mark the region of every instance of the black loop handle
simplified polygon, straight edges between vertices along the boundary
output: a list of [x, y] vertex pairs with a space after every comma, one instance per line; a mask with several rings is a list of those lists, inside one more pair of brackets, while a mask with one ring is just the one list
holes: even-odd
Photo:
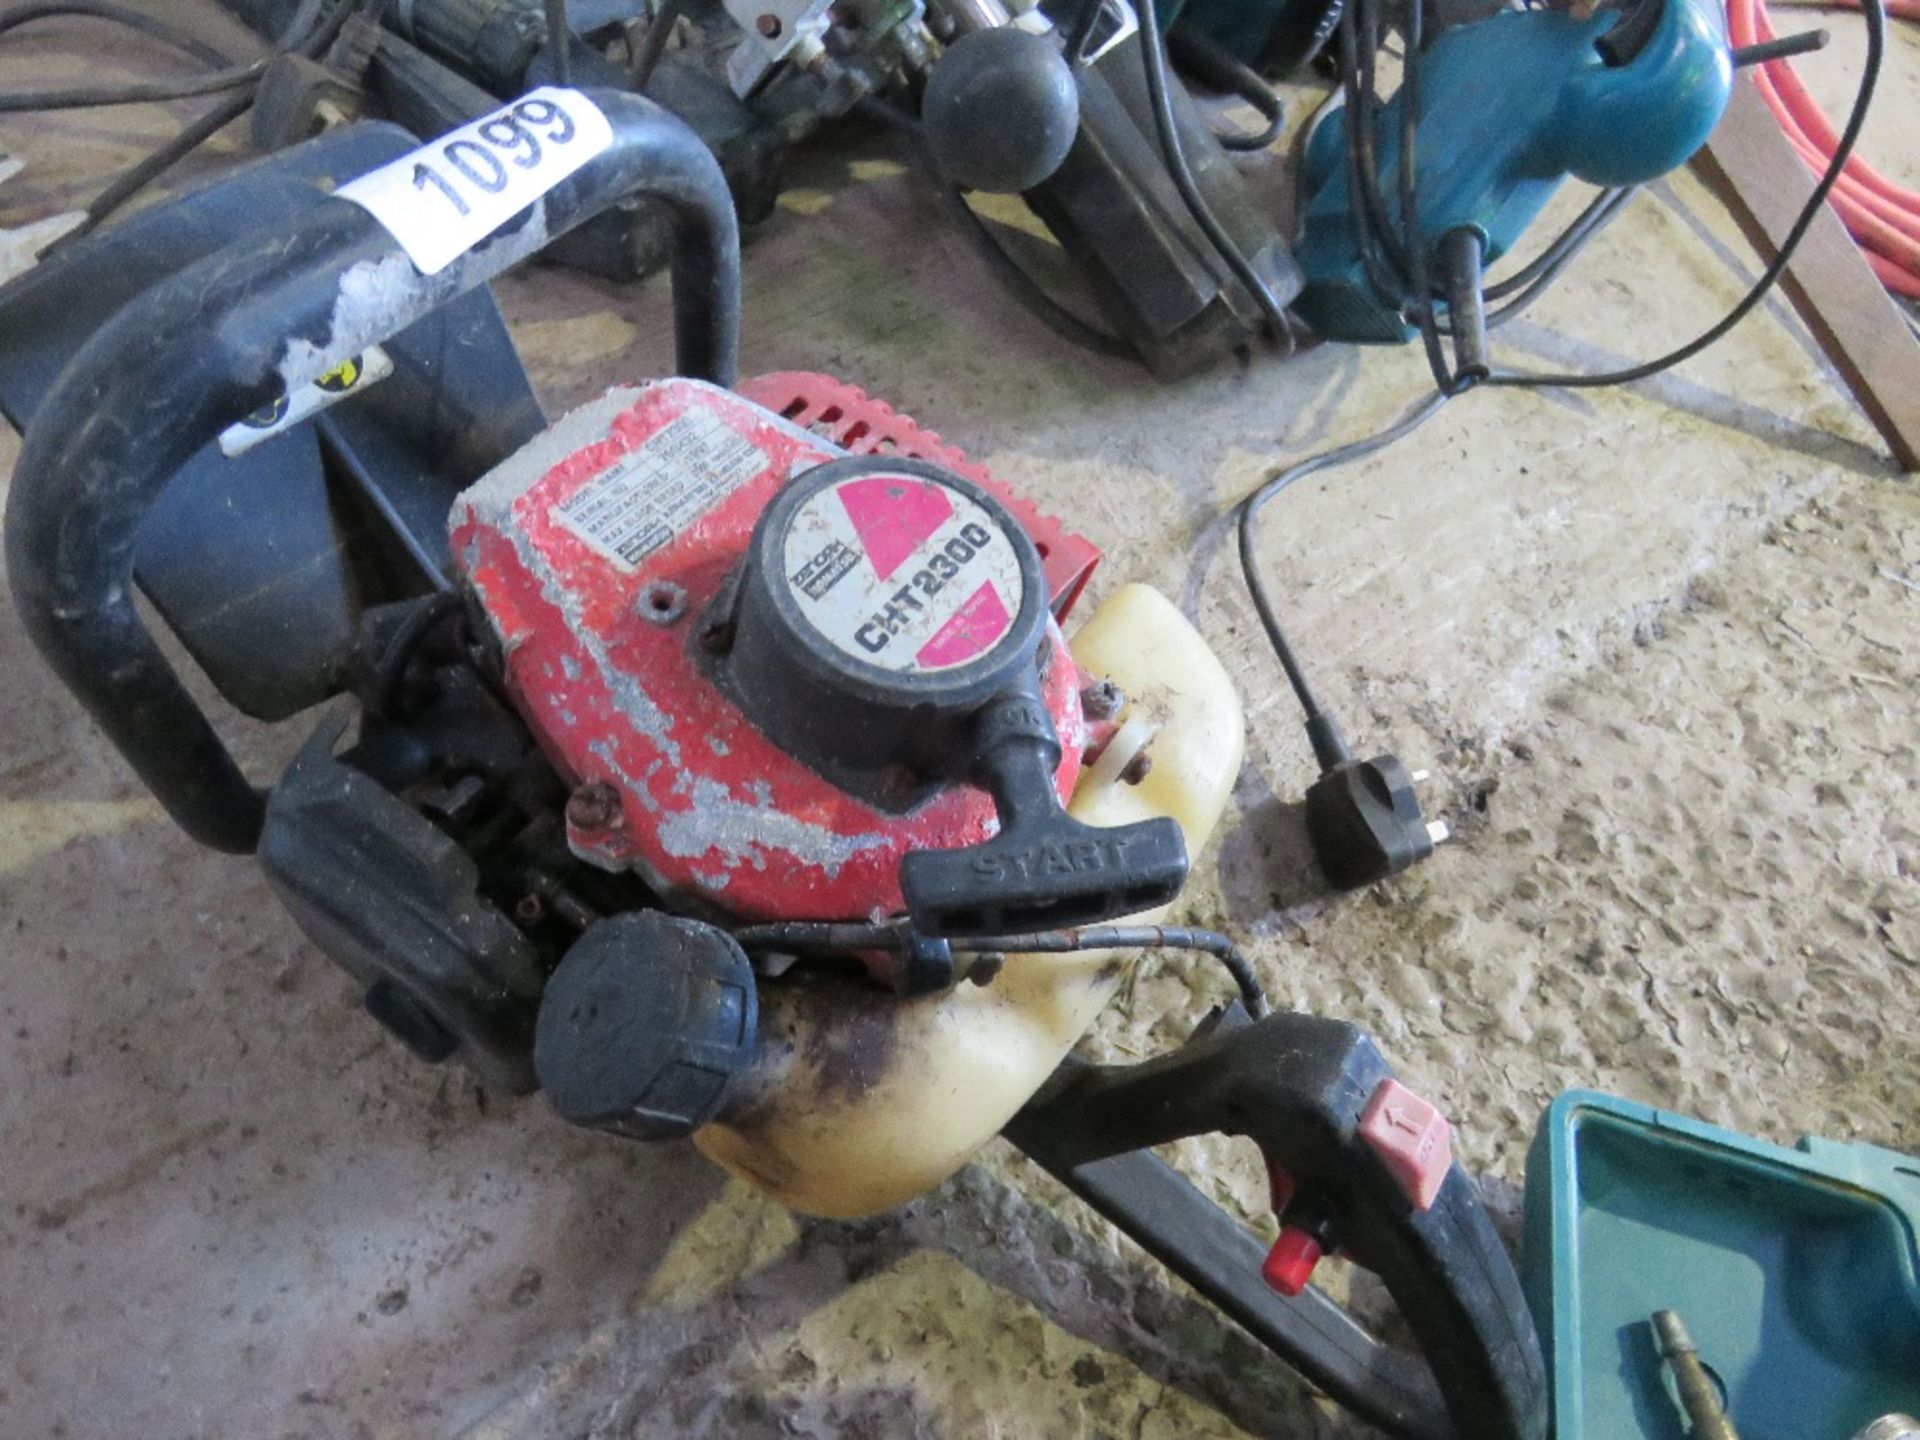
[[[1539, 1340], [1510, 1259], [1466, 1171], [1452, 1164], [1427, 1210], [1417, 1208], [1359, 1130], [1368, 1101], [1392, 1073], [1369, 1035], [1352, 1024], [1290, 1012], [1256, 1022], [1222, 1023], [1167, 1056], [1135, 1065], [1099, 1068], [1070, 1061], [1006, 1130], [1007, 1137], [1337, 1401], [1391, 1432], [1418, 1440], [1545, 1440], [1549, 1426], [1547, 1382]], [[1422, 1352], [1416, 1357], [1378, 1342], [1316, 1289], [1287, 1301], [1266, 1288], [1260, 1273], [1265, 1246], [1148, 1150], [1205, 1132], [1245, 1135], [1289, 1175], [1300, 1198], [1330, 1222], [1335, 1239], [1380, 1276]]]
[[26, 435], [6, 509], [7, 564], [14, 600], [37, 647], [181, 828], [199, 842], [232, 853], [250, 853], [259, 839], [264, 797], [250, 784], [141, 621], [131, 597], [134, 537], [141, 518], [179, 468], [235, 421], [405, 328], [618, 201], [640, 194], [661, 201], [673, 224], [672, 274], [678, 372], [730, 387], [735, 378], [739, 320], [738, 221], [719, 165], [688, 125], [637, 95], [586, 91], [611, 124], [613, 140], [602, 153], [441, 272], [426, 277], [373, 215], [346, 200], [318, 205], [278, 233], [248, 237], [154, 287], [91, 339], [57, 380]]

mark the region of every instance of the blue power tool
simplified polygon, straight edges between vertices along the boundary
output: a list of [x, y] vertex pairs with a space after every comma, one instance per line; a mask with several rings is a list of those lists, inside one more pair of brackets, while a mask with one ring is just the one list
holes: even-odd
[[[1432, 276], [1455, 284], [1464, 263], [1477, 289], [1479, 268], [1509, 251], [1568, 175], [1608, 188], [1650, 181], [1683, 163], [1705, 141], [1728, 103], [1733, 72], [1722, 7], [1711, 0], [1642, 0], [1583, 19], [1565, 12], [1506, 12], [1444, 32], [1422, 55], [1415, 146], [1420, 242]], [[1401, 343], [1417, 334], [1396, 301], [1380, 296], [1368, 280], [1345, 156], [1347, 115], [1343, 106], [1326, 115], [1309, 139], [1303, 170], [1304, 232], [1294, 253], [1307, 281], [1293, 308], [1323, 337], [1356, 342]], [[1402, 92], [1378, 109], [1374, 131], [1386, 211], [1397, 233], [1405, 229], [1398, 202]]]

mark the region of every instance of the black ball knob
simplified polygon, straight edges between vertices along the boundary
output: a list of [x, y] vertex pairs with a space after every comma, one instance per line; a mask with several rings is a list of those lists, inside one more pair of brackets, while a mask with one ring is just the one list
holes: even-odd
[[1079, 88], [1069, 66], [1052, 39], [1005, 25], [964, 35], [945, 52], [928, 79], [922, 102], [923, 132], [942, 170], [954, 183], [988, 192], [1021, 192], [1037, 187], [1055, 173], [1068, 154], [1079, 128]]

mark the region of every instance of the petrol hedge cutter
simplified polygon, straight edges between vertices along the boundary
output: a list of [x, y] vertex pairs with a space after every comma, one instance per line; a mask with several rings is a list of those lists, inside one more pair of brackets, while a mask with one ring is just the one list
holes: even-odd
[[[544, 88], [423, 147], [389, 125], [343, 127], [89, 237], [0, 292], [0, 403], [26, 436], [6, 509], [7, 573], [36, 646], [173, 819], [199, 843], [254, 858], [302, 931], [357, 979], [369, 1013], [426, 1062], [458, 1061], [496, 1091], [543, 1091], [566, 1120], [646, 1142], [689, 1137], [719, 1165], [801, 1212], [854, 1217], [931, 1188], [1001, 1132], [1328, 1394], [1395, 1434], [1543, 1440], [1547, 1397], [1538, 1343], [1509, 1260], [1437, 1111], [1396, 1080], [1371, 1038], [1347, 1022], [1267, 1010], [1251, 967], [1224, 935], [1160, 925], [1223, 808], [1241, 756], [1241, 711], [1223, 668], [1169, 601], [1125, 585], [1065, 638], [1097, 550], [917, 423], [829, 376], [790, 373], [737, 382], [737, 225], [718, 166], [685, 125], [629, 93]], [[546, 426], [485, 282], [585, 218], [638, 194], [672, 215], [676, 374], [606, 394]], [[1204, 951], [1224, 962], [1236, 994], [1169, 1055], [1111, 1068], [1069, 1056], [1142, 947]], [[246, 714], [283, 721], [333, 700], [290, 765], [264, 790], [245, 774], [135, 608], [136, 585], [220, 693]], [[1280, 1238], [1267, 1247], [1148, 1148], [1211, 1131], [1251, 1138], [1271, 1171]], [[1338, 1251], [1380, 1275], [1419, 1353], [1387, 1346], [1308, 1282], [1319, 1258]]]

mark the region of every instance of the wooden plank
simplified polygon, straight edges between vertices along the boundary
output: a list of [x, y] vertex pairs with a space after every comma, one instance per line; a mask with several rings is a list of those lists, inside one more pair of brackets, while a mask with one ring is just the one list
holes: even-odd
[[[1803, 239], [1779, 285], [1905, 471], [1920, 469], [1920, 347], [1900, 312], [1831, 208], [1824, 208]], [[1749, 240], [1768, 263], [1814, 188], [1814, 181], [1754, 86], [1744, 79], [1736, 82], [1731, 102], [1718, 127], [1691, 164], [1705, 185], [1725, 204]]]

